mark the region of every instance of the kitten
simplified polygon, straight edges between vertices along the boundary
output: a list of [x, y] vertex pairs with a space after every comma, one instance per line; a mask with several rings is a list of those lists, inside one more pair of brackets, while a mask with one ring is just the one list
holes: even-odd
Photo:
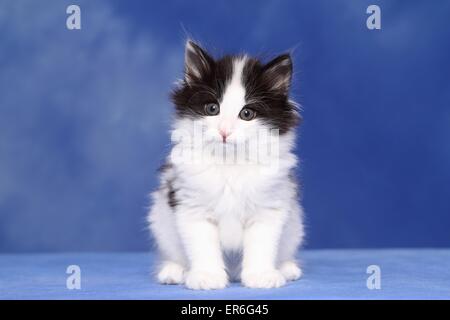
[[[295, 128], [300, 119], [295, 103], [288, 99], [292, 73], [292, 62], [289, 54], [280, 55], [266, 64], [245, 55], [225, 56], [216, 60], [197, 44], [188, 39], [185, 50], [185, 76], [171, 94], [176, 109], [172, 134], [174, 145], [171, 153], [161, 171], [160, 188], [152, 194], [153, 205], [147, 217], [162, 259], [157, 278], [160, 283], [171, 284], [182, 284], [191, 289], [218, 289], [226, 287], [229, 281], [239, 279], [245, 287], [266, 288], [280, 287], [290, 280], [297, 280], [301, 275], [301, 270], [294, 258], [303, 236], [302, 209], [299, 203], [297, 186], [291, 174], [298, 161], [292, 150], [295, 140]], [[249, 160], [248, 143], [252, 143], [259, 149], [274, 149], [265, 158], [275, 163], [275, 170], [269, 170], [267, 164]], [[236, 150], [245, 150], [243, 163], [235, 161]], [[265, 131], [279, 133], [267, 138], [261, 138], [258, 134]], [[197, 129], [201, 137], [201, 144], [194, 138]], [[231, 154], [226, 161], [221, 161]]]

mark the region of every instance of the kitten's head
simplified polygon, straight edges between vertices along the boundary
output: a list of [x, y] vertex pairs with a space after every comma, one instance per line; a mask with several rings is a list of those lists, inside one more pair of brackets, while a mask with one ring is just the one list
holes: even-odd
[[225, 56], [216, 60], [197, 44], [188, 39], [185, 51], [185, 76], [178, 87], [172, 92], [172, 99], [176, 108], [176, 118], [183, 123], [197, 122], [201, 124], [205, 138], [211, 142], [230, 143], [238, 143], [250, 139], [257, 134], [258, 130], [264, 129], [268, 130], [277, 129], [280, 135], [287, 133], [298, 123], [299, 117], [294, 103], [289, 100], [289, 91], [292, 75], [292, 61], [289, 54], [284, 54], [279, 56], [267, 63], [263, 63], [257, 59], [243, 55], [233, 56]]

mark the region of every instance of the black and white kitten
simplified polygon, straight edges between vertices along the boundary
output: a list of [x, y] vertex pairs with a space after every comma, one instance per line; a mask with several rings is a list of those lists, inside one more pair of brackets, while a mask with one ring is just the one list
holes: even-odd
[[[197, 44], [188, 40], [185, 51], [185, 75], [171, 95], [176, 108], [172, 134], [174, 144], [171, 153], [161, 171], [160, 188], [152, 194], [153, 205], [149, 213], [148, 220], [162, 259], [157, 278], [159, 282], [167, 284], [183, 284], [192, 289], [217, 289], [226, 287], [229, 280], [240, 279], [244, 286], [254, 288], [269, 288], [283, 286], [287, 281], [298, 279], [302, 273], [294, 257], [303, 237], [302, 208], [299, 202], [296, 182], [291, 177], [298, 160], [292, 151], [295, 140], [295, 127], [300, 119], [295, 103], [288, 99], [292, 73], [292, 62], [289, 54], [281, 55], [265, 64], [258, 60], [245, 55], [225, 56], [216, 60]], [[258, 155], [260, 150], [270, 150], [262, 163], [251, 157], [247, 146], [252, 144], [256, 147]], [[235, 161], [240, 149], [245, 161]], [[262, 139], [260, 133], [266, 131], [273, 135]], [[267, 159], [272, 165], [272, 170], [267, 169]], [[231, 154], [232, 160], [221, 161]], [[226, 259], [232, 256], [240, 259]]]

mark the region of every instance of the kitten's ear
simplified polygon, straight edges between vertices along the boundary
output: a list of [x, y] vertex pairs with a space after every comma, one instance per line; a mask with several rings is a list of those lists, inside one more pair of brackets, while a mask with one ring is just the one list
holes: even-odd
[[185, 81], [189, 84], [197, 80], [199, 80], [210, 72], [213, 66], [214, 62], [213, 58], [209, 56], [207, 52], [198, 45], [191, 40], [186, 41], [185, 54]]
[[271, 90], [279, 92], [283, 94], [287, 94], [290, 87], [292, 76], [293, 68], [292, 64], [292, 60], [289, 54], [282, 54], [266, 64], [263, 69], [263, 73], [264, 79], [269, 86]]

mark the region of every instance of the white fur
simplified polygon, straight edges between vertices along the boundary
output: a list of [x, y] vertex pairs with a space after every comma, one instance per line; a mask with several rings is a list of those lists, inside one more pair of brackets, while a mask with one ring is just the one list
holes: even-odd
[[[255, 288], [269, 288], [282, 286], [286, 281], [298, 279], [302, 273], [295, 261], [295, 254], [303, 236], [302, 209], [298, 202], [295, 183], [289, 179], [290, 170], [296, 166], [297, 160], [292, 151], [295, 139], [293, 131], [280, 136], [280, 154], [275, 155], [278, 159], [278, 170], [261, 170], [260, 165], [252, 165], [180, 162], [175, 163], [161, 174], [161, 188], [153, 193], [153, 205], [147, 218], [162, 257], [162, 264], [158, 274], [158, 280], [162, 283], [183, 283], [190, 289], [215, 289], [224, 288], [232, 275], [232, 267], [226, 265], [224, 253], [237, 252], [240, 256], [240, 278], [244, 286]], [[200, 120], [206, 139], [205, 144], [223, 144], [219, 130], [225, 130], [230, 134], [227, 140], [227, 147], [242, 143], [243, 139], [253, 139], [256, 131], [264, 125], [257, 118], [251, 121], [243, 121], [237, 117], [245, 103], [245, 89], [241, 82], [242, 71], [246, 57], [234, 61], [233, 77], [227, 86], [220, 105], [221, 110], [218, 116], [205, 117]], [[167, 181], [171, 181], [176, 192], [178, 202], [174, 209], [169, 207], [167, 196]], [[175, 121], [174, 129], [192, 133], [192, 120], [184, 118]]]

